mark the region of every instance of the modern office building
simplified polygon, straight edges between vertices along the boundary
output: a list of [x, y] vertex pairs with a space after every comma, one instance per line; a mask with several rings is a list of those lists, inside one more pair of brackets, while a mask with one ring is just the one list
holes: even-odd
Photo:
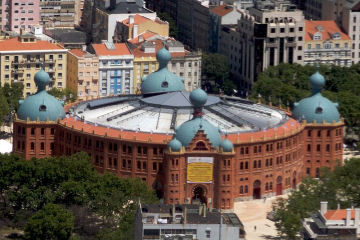
[[325, 64], [331, 64], [339, 66], [350, 66], [352, 62], [351, 49], [351, 41], [348, 35], [341, 31], [337, 25], [334, 20], [324, 21], [315, 21], [305, 20], [305, 33], [304, 56], [304, 64], [314, 64], [318, 63]]
[[39, 8], [40, 0], [31, 0], [27, 1], [19, 0], [10, 0], [6, 1], [2, 1], [1, 6], [2, 4], [1, 20], [2, 30], [12, 31], [15, 32], [20, 33], [20, 29], [27, 30], [25, 31], [30, 31], [31, 26], [40, 24], [39, 23], [40, 16], [39, 12]]
[[[163, 48], [156, 55], [159, 65], [158, 71], [152, 73], [142, 79], [141, 88], [142, 95], [120, 95], [80, 102], [74, 105], [58, 108], [59, 104], [47, 100], [47, 96], [43, 91], [51, 78], [43, 71], [34, 77], [39, 88], [38, 92], [22, 101], [14, 121], [13, 152], [25, 158], [69, 155], [82, 151], [88, 153], [96, 170], [101, 173], [108, 171], [120, 177], [138, 177], [148, 184], [166, 204], [202, 203], [218, 209], [232, 210], [235, 202], [279, 195], [290, 191], [307, 175], [317, 177], [322, 166], [332, 169], [342, 162], [343, 128], [344, 124], [337, 109], [337, 105], [322, 96], [321, 91], [325, 83], [324, 77], [318, 72], [309, 77], [313, 93], [295, 105], [292, 115], [287, 110], [252, 102], [245, 99], [225, 96], [208, 96], [202, 89], [196, 89], [190, 93], [186, 92], [181, 78], [172, 73], [167, 67], [171, 58], [170, 52]], [[110, 74], [110, 80], [100, 75], [100, 86], [105, 92], [114, 85]], [[104, 66], [118, 65], [111, 61]], [[104, 47], [103, 52], [112, 51]], [[67, 118], [63, 112], [68, 112]]]
[[240, 84], [244, 89], [250, 89], [256, 79], [258, 73], [270, 66], [275, 66], [281, 63], [295, 63], [303, 64], [303, 52], [305, 29], [305, 23], [303, 13], [288, 1], [268, 1], [259, 1], [255, 2], [255, 6], [247, 11], [242, 11], [242, 17], [238, 24], [239, 37], [241, 49], [239, 49], [240, 55], [239, 63], [236, 70], [241, 77]]
[[42, 67], [49, 73], [51, 80], [49, 84], [50, 88], [54, 87], [62, 89], [66, 87], [67, 71], [66, 72], [67, 62], [67, 50], [58, 44], [51, 43], [46, 41], [37, 40], [33, 35], [27, 34], [23, 34], [18, 37], [6, 40], [0, 42], [0, 54], [1, 62], [0, 60], [1, 87], [6, 83], [11, 84], [15, 82], [22, 82], [24, 86], [24, 96], [28, 96], [36, 92], [36, 87], [33, 80], [35, 73], [39, 71]]
[[92, 50], [99, 59], [99, 96], [105, 96], [123, 94], [133, 94], [133, 65], [134, 57], [125, 43], [116, 43], [107, 42], [99, 44], [92, 44], [91, 46]]
[[141, 204], [139, 207], [135, 217], [135, 240], [166, 239], [206, 240], [204, 239], [220, 240], [224, 239], [231, 240], [245, 240], [245, 234], [244, 227], [237, 215], [233, 213], [222, 213], [215, 209], [209, 208], [209, 209], [204, 205], [177, 204], [169, 205], [160, 204], [156, 205], [155, 204], [151, 205]]
[[75, 24], [77, 21], [76, 6], [78, 0], [40, 0], [40, 23], [43, 27], [48, 28], [74, 28]]
[[332, 210], [328, 209], [328, 202], [321, 202], [319, 211], [312, 214], [309, 218], [305, 218], [303, 222], [301, 234], [305, 240], [335, 240], [339, 239], [346, 240], [357, 240], [360, 233], [360, 208], [351, 209], [353, 208], [345, 209], [336, 209]]
[[147, 40], [132, 47], [132, 52], [134, 56], [134, 84], [133, 82], [134, 92], [140, 92], [140, 87], [142, 78], [158, 70], [159, 65], [156, 59], [156, 52], [164, 46], [171, 53], [171, 60], [168, 65], [170, 71], [184, 79], [184, 86], [186, 91], [191, 91], [201, 86], [201, 59], [202, 55], [201, 52], [192, 52], [185, 50], [183, 44], [171, 38], [154, 37], [149, 40]]
[[78, 94], [77, 95], [77, 99], [82, 100], [86, 100], [99, 97], [99, 57], [95, 55], [85, 51], [81, 49], [72, 49], [68, 51], [67, 58], [67, 88]]
[[137, 14], [135, 15], [131, 15], [126, 19], [122, 21], [117, 23], [113, 39], [114, 42], [125, 42], [129, 39], [136, 38], [141, 34], [149, 31], [153, 32], [165, 37], [169, 37], [169, 22], [161, 21], [158, 17], [154, 20], [148, 18]]

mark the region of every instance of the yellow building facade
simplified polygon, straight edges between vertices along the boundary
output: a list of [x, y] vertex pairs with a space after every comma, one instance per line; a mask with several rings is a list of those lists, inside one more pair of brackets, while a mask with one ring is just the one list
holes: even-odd
[[133, 92], [139, 94], [140, 94], [140, 87], [143, 76], [144, 77], [154, 72], [158, 69], [159, 65], [156, 59], [157, 58], [153, 56], [139, 57], [134, 56], [134, 61], [133, 88]]
[[341, 29], [336, 25], [335, 21], [316, 21], [306, 20], [305, 25], [305, 32], [304, 55], [304, 64], [330, 64], [340, 66], [351, 66], [352, 59], [351, 52], [351, 40], [347, 34], [341, 31]]
[[66, 88], [67, 68], [67, 49], [65, 49], [60, 45], [44, 41], [37, 40], [33, 35], [23, 35], [18, 37], [6, 40], [0, 42], [0, 75], [1, 87], [6, 83], [10, 84], [17, 82], [23, 83], [24, 87], [23, 95], [25, 97], [35, 93], [37, 89], [33, 80], [35, 74], [42, 68], [48, 73], [51, 79], [49, 87], [53, 87], [61, 89]]
[[84, 51], [80, 49], [72, 49], [68, 51], [67, 64], [67, 88], [68, 88], [77, 94], [77, 99], [82, 100], [87, 100], [99, 97], [99, 58], [95, 55]]

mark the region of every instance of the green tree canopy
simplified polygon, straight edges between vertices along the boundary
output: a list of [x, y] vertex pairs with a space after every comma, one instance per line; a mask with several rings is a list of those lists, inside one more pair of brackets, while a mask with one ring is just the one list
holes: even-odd
[[335, 209], [339, 203], [342, 208], [346, 208], [352, 205], [356, 207], [360, 207], [360, 158], [354, 158], [347, 161], [344, 166], [337, 166], [334, 171], [330, 172], [328, 168], [321, 169], [321, 174], [319, 179], [305, 178], [297, 190], [292, 192], [287, 199], [279, 198], [273, 206], [275, 223], [278, 232], [281, 237], [286, 237], [289, 239], [295, 239], [301, 228], [301, 220], [304, 218], [309, 217], [312, 212], [319, 210], [321, 201], [328, 201], [329, 208]]
[[25, 229], [25, 239], [34, 240], [68, 240], [71, 236], [73, 231], [74, 225], [74, 218], [71, 212], [70, 212], [58, 205], [53, 204], [49, 204], [37, 212], [30, 218], [26, 224]]
[[[295, 101], [299, 101], [312, 93], [309, 84], [309, 77], [316, 71], [316, 67], [308, 65], [302, 66], [298, 64], [281, 64], [267, 68], [265, 71], [259, 74], [257, 82], [254, 84], [250, 98], [254, 100], [261, 98], [262, 102], [269, 102], [270, 100], [277, 105], [281, 103], [284, 105], [288, 103], [291, 108]], [[343, 67], [327, 65], [320, 65], [319, 70], [326, 80], [326, 84], [323, 93], [327, 97], [331, 100], [339, 103], [339, 111], [349, 129], [359, 133], [360, 115], [360, 65], [358, 64], [349, 67]]]
[[236, 89], [236, 85], [232, 81], [230, 70], [226, 57], [220, 54], [216, 53], [203, 53], [202, 58], [202, 83], [208, 93], [218, 93], [223, 92], [228, 95], [232, 95], [234, 93], [232, 89]]
[[64, 100], [65, 98], [65, 104], [73, 102], [75, 102], [77, 97], [77, 93], [67, 88], [63, 89], [59, 89], [54, 87], [50, 90], [47, 92], [51, 95], [59, 99], [60, 100]]
[[161, 13], [157, 13], [158, 16], [161, 20], [166, 21], [169, 23], [169, 36], [174, 38], [177, 39], [179, 31], [175, 21], [168, 13], [164, 12], [159, 12]]
[[147, 203], [156, 203], [157, 199], [154, 192], [144, 182], [137, 178], [130, 178], [122, 179], [110, 173], [100, 175], [94, 169], [90, 162], [89, 156], [85, 153], [78, 153], [71, 156], [53, 157], [27, 161], [14, 155], [0, 155], [0, 200], [0, 216], [7, 218], [20, 227], [26, 223], [27, 218], [49, 204], [60, 204], [73, 211], [75, 218], [75, 232], [95, 236], [99, 230], [107, 228], [109, 232], [124, 231], [117, 227], [121, 225], [128, 226], [122, 234], [126, 236], [133, 231], [133, 222], [128, 221], [134, 217], [139, 201]]

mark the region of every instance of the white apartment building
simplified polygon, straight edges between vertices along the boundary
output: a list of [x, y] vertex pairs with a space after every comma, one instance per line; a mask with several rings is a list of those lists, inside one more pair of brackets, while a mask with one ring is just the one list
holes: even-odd
[[100, 76], [99, 95], [102, 96], [106, 96], [120, 94], [132, 94], [133, 85], [133, 68], [134, 56], [133, 56], [125, 43], [118, 43], [114, 44], [109, 42], [98, 44], [92, 44], [92, 48], [95, 53], [99, 58], [99, 72]]

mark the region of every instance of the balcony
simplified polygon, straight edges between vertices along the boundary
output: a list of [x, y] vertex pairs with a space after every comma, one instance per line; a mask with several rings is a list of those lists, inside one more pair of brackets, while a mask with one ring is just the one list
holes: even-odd
[[12, 69], [12, 72], [15, 73], [22, 73], [25, 71], [22, 69]]
[[56, 68], [49, 68], [45, 71], [50, 72], [55, 72], [56, 70]]
[[45, 59], [44, 62], [47, 63], [53, 63], [57, 61], [53, 59], [52, 59]]

